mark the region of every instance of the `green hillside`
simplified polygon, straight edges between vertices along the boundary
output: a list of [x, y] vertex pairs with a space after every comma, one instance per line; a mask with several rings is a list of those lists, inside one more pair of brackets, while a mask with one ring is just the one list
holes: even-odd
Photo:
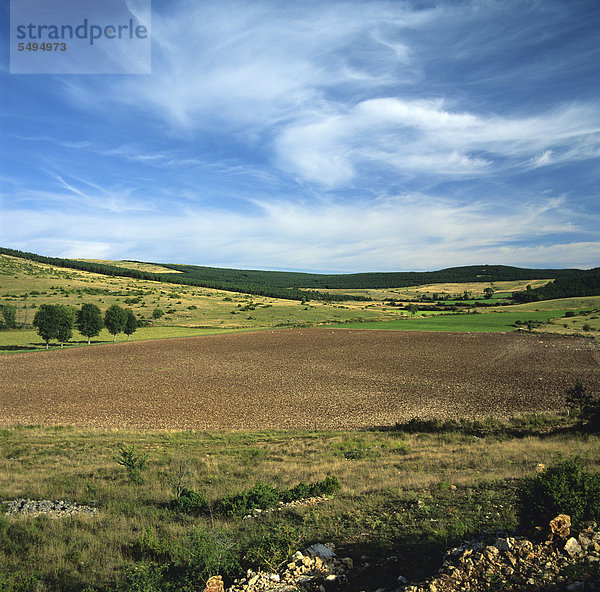
[[[0, 253], [58, 266], [110, 275], [212, 288], [280, 298], [303, 300], [307, 298], [321, 300], [369, 300], [366, 296], [324, 293], [318, 290], [341, 289], [380, 289], [444, 283], [488, 282], [561, 278], [585, 273], [575, 269], [535, 269], [496, 265], [482, 265], [455, 267], [435, 271], [419, 272], [378, 272], [347, 274], [326, 274], [234, 269], [165, 263], [161, 264], [163, 268], [172, 269], [173, 273], [154, 273], [140, 269], [140, 262], [132, 262], [132, 268], [123, 267], [123, 261], [120, 265], [81, 260], [47, 257], [0, 247]], [[143, 265], [152, 265], [148, 261]]]

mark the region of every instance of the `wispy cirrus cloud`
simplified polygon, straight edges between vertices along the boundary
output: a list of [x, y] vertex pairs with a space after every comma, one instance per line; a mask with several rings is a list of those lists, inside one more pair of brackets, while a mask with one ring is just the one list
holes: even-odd
[[[600, 107], [570, 105], [534, 117], [516, 118], [494, 116], [484, 117], [471, 113], [453, 111], [445, 106], [442, 100], [422, 101], [407, 101], [394, 98], [382, 98], [364, 101], [344, 112], [323, 117], [319, 121], [293, 124], [282, 131], [276, 142], [280, 163], [292, 173], [330, 187], [349, 182], [357, 175], [361, 164], [389, 166], [407, 174], [424, 173], [441, 176], [464, 176], [486, 174], [507, 166], [521, 166], [526, 159], [540, 166], [551, 163], [552, 148], [563, 150], [563, 160], [568, 153], [574, 159], [597, 156], [600, 145]], [[570, 151], [568, 147], [585, 142], [590, 149], [587, 153]], [[545, 150], [542, 155], [533, 157], [541, 150]]]

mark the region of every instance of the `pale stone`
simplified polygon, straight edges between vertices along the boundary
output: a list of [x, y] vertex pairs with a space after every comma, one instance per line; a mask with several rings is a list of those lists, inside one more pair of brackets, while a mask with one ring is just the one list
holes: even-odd
[[561, 538], [566, 538], [570, 535], [571, 520], [569, 515], [561, 514], [551, 520], [549, 524], [552, 534]]
[[571, 537], [566, 541], [564, 548], [565, 552], [572, 558], [577, 557], [583, 554], [583, 550], [575, 538]]
[[317, 543], [310, 546], [307, 550], [311, 555], [319, 557], [324, 558], [336, 557], [336, 554], [329, 548], [327, 546], [320, 543]]

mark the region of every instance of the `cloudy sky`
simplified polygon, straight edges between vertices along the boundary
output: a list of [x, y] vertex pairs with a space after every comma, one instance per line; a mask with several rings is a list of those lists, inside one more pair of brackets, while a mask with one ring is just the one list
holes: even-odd
[[343, 1], [153, 0], [151, 20], [152, 74], [19, 75], [10, 73], [8, 1], [0, 9], [3, 39], [0, 59], [0, 245], [55, 256], [144, 260], [230, 267], [335, 272], [426, 270], [466, 264], [504, 264], [534, 267], [594, 267], [600, 265], [600, 4], [597, 0]]

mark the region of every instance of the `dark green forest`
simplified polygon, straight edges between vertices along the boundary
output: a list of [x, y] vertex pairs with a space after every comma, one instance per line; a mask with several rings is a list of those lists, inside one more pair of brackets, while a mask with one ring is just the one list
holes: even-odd
[[580, 271], [559, 277], [552, 282], [542, 287], [530, 290], [515, 292], [512, 295], [514, 301], [521, 303], [571, 297], [580, 297], [600, 295], [600, 268], [594, 268], [590, 270]]
[[579, 271], [566, 269], [530, 269], [496, 265], [487, 265], [456, 267], [436, 271], [420, 272], [376, 272], [349, 274], [322, 274], [270, 271], [228, 269], [188, 265], [162, 264], [172, 269], [183, 272], [188, 276], [207, 281], [224, 281], [235, 284], [247, 283], [282, 288], [333, 289], [374, 289], [397, 288], [434, 283], [449, 283], [503, 281], [558, 278]]

